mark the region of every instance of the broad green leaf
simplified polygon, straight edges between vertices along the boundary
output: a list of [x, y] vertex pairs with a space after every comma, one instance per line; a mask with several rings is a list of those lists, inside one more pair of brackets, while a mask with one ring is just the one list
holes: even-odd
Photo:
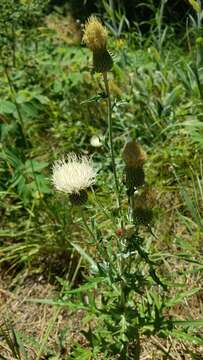
[[199, 3], [195, 0], [189, 0], [190, 5], [191, 5], [196, 12], [201, 12], [201, 7]]
[[15, 112], [16, 111], [16, 107], [15, 104], [14, 104], [10, 101], [4, 100], [0, 100], [0, 114], [11, 114]]
[[42, 162], [35, 160], [27, 160], [25, 163], [25, 167], [26, 171], [32, 172], [32, 171], [36, 172], [40, 172], [40, 171], [48, 166], [48, 163], [46, 162], [40, 161]]
[[35, 190], [42, 192], [40, 193], [44, 193], [48, 194], [51, 193], [51, 189], [48, 182], [47, 178], [42, 174], [37, 174], [35, 178]]
[[38, 100], [41, 104], [48, 104], [49, 102], [49, 98], [46, 96], [42, 95], [38, 94], [40, 95], [35, 95], [35, 97], [34, 98]]
[[10, 124], [6, 123], [0, 125], [1, 139], [3, 142], [6, 138], [7, 139], [9, 140], [9, 136], [11, 136], [11, 137], [16, 135], [17, 131], [18, 131], [17, 122], [13, 121], [15, 122], [8, 123]]
[[39, 113], [39, 109], [38, 108], [34, 102], [34, 101], [30, 102], [25, 102], [19, 105], [20, 107], [21, 114], [23, 117], [23, 119], [30, 119], [38, 117]]
[[20, 90], [17, 95], [16, 97], [16, 101], [18, 104], [22, 104], [28, 102], [32, 99], [32, 93], [27, 90]]

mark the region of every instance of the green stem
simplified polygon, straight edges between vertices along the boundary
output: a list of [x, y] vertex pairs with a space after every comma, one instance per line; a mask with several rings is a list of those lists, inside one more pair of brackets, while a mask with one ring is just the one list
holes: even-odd
[[95, 244], [96, 242], [97, 244], [97, 237], [92, 230], [88, 224], [85, 217], [83, 212], [84, 210], [82, 207], [80, 210], [80, 213], [84, 227], [92, 238]]
[[79, 260], [75, 269], [74, 273], [70, 282], [70, 287], [72, 288], [75, 282], [75, 280], [81, 267], [82, 260], [82, 256], [80, 256]]
[[120, 211], [120, 202], [121, 204], [120, 197], [119, 186], [116, 169], [115, 158], [113, 146], [113, 142], [112, 123], [112, 110], [110, 93], [109, 88], [108, 80], [107, 76], [107, 72], [104, 72], [103, 74], [103, 78], [106, 92], [107, 96], [108, 114], [108, 123], [109, 137], [109, 141], [111, 156], [113, 171], [115, 182], [116, 191], [117, 195], [117, 202], [118, 208]]

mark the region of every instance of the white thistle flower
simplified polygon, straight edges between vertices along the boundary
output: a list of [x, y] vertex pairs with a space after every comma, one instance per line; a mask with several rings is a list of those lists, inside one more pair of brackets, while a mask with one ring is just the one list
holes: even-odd
[[69, 153], [67, 157], [55, 162], [53, 166], [52, 182], [57, 190], [70, 194], [79, 194], [80, 191], [85, 189], [91, 186], [95, 182], [96, 172], [93, 168], [91, 159], [85, 156], [78, 157], [75, 153]]

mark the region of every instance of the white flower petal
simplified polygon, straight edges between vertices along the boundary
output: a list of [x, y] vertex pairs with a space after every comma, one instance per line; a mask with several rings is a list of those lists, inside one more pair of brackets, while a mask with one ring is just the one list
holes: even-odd
[[64, 158], [61, 160], [55, 162], [53, 166], [52, 182], [57, 190], [65, 192], [70, 194], [73, 193], [77, 193], [83, 189], [85, 189], [92, 185], [95, 182], [96, 172], [93, 168], [91, 159], [85, 156], [78, 157], [73, 153], [68, 154], [66, 159]]
[[90, 144], [94, 147], [101, 147], [102, 146], [102, 142], [100, 141], [100, 137], [99, 137], [95, 135], [93, 135], [90, 140]]

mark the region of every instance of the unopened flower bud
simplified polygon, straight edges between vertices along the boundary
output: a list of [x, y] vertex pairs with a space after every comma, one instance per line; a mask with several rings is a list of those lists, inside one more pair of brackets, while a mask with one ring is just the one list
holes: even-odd
[[146, 155], [145, 153], [139, 144], [135, 141], [129, 141], [125, 146], [123, 152], [123, 158], [126, 164], [126, 166], [131, 167], [138, 168], [143, 166], [146, 159]]
[[86, 45], [93, 53], [93, 69], [95, 72], [99, 72], [103, 73], [108, 71], [112, 69], [113, 64], [113, 60], [110, 54], [107, 50], [107, 36], [108, 38], [107, 30], [102, 24], [95, 16], [91, 16], [88, 20], [85, 25], [83, 39], [83, 41]]
[[145, 184], [145, 176], [144, 171], [142, 167], [136, 167], [138, 168], [130, 167], [126, 166], [125, 169], [125, 183], [128, 190], [128, 196], [134, 195], [133, 194], [136, 188], [137, 188]]
[[129, 141], [125, 146], [123, 152], [123, 158], [125, 162], [126, 166], [125, 167], [125, 183], [127, 188], [127, 192], [128, 196], [132, 196], [136, 188], [140, 187], [140, 186], [144, 185], [145, 181], [145, 176], [143, 167], [146, 156], [140, 145], [137, 142], [133, 141]]
[[106, 50], [94, 51], [93, 54], [93, 68], [94, 72], [104, 73], [105, 72], [110, 71], [113, 65], [113, 60], [109, 52], [105, 49]]
[[140, 224], [147, 225], [152, 221], [153, 215], [153, 210], [152, 210], [155, 204], [155, 192], [152, 192], [149, 188], [145, 187], [141, 194], [138, 194], [134, 195], [134, 199], [133, 203], [134, 205], [132, 211], [133, 209], [133, 217], [135, 222]]
[[135, 207], [133, 211], [133, 218], [135, 222], [143, 225], [147, 225], [151, 222], [153, 215], [152, 209], [145, 208], [139, 207], [141, 208]]

